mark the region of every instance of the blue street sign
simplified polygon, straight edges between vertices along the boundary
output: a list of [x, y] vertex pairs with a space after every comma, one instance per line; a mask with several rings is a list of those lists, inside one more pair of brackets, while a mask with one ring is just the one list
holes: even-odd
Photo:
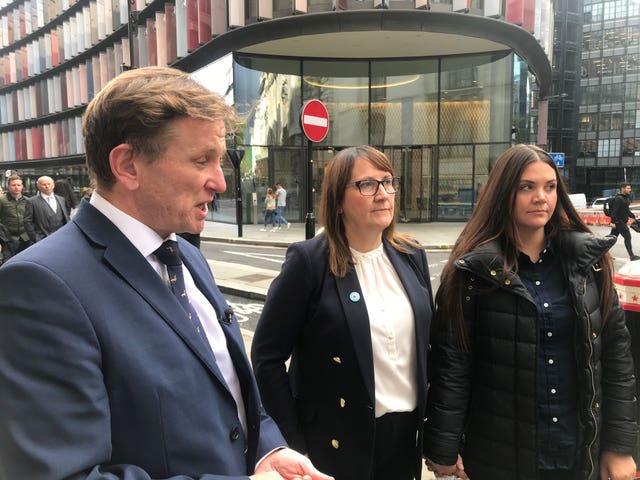
[[565, 157], [565, 153], [551, 153], [550, 151], [549, 155], [554, 161], [556, 165], [560, 168], [564, 168]]

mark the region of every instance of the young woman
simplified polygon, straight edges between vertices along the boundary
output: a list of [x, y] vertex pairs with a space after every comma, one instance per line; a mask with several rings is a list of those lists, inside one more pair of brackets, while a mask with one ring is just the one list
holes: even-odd
[[515, 145], [497, 159], [473, 214], [457, 241], [444, 271], [436, 298], [437, 324], [432, 336], [431, 379], [425, 436], [427, 463], [440, 475], [450, 474], [474, 480], [594, 480], [599, 479], [628, 480], [635, 478], [635, 465], [631, 455], [636, 442], [635, 391], [630, 339], [612, 282], [612, 261], [608, 251], [616, 239], [592, 235], [574, 210], [557, 167], [545, 151], [533, 146]]

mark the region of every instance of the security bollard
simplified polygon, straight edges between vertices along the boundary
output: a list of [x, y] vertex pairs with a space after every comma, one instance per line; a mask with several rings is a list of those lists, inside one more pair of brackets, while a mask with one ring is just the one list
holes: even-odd
[[[625, 319], [631, 338], [631, 348], [634, 365], [634, 371], [636, 379], [636, 397], [638, 401], [636, 412], [636, 419], [640, 424], [640, 380], [640, 339], [640, 262], [636, 261], [626, 263], [615, 275], [614, 279], [620, 303], [625, 313]], [[634, 457], [639, 470], [640, 470], [640, 435], [636, 440], [636, 445]], [[640, 478], [640, 471], [636, 475], [636, 478]]]

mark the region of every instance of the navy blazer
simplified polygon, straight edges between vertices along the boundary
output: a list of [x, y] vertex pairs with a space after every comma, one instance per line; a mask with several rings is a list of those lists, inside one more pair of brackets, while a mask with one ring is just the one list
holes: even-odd
[[[276, 447], [286, 445], [275, 423], [264, 412], [246, 355], [237, 321], [221, 324], [242, 387], [247, 414], [248, 438], [242, 433], [235, 404], [206, 342], [194, 330], [181, 306], [145, 258], [107, 218], [87, 202], [83, 202], [72, 222], [5, 263], [0, 273], [0, 479], [56, 480], [69, 478], [138, 480], [156, 478], [246, 479], [253, 472], [256, 461]], [[199, 287], [222, 319], [226, 304], [201, 253], [186, 242], [178, 238], [184, 262]]]
[[[371, 479], [375, 436], [375, 394], [373, 356], [369, 321], [365, 301], [352, 301], [353, 292], [364, 298], [355, 270], [351, 269], [344, 278], [336, 278], [329, 270], [327, 240], [323, 235], [291, 245], [279, 275], [271, 285], [252, 343], [252, 362], [264, 404], [293, 448], [308, 454], [317, 468], [340, 479]], [[421, 438], [427, 391], [427, 355], [431, 320], [433, 311], [429, 272], [424, 250], [418, 247], [411, 255], [394, 250], [385, 239], [384, 248], [408, 296], [414, 315], [417, 358], [417, 376], [419, 435], [416, 447], [416, 476], [420, 479], [421, 459]], [[284, 364], [292, 356], [288, 373]]]

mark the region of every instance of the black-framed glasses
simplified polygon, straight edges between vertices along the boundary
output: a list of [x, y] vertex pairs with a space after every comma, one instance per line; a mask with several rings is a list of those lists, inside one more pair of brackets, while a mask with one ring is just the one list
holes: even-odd
[[392, 194], [396, 193], [400, 186], [400, 177], [388, 177], [382, 180], [367, 179], [354, 182], [346, 185], [346, 187], [357, 187], [361, 195], [366, 196], [374, 196], [378, 191], [381, 184], [387, 194]]

